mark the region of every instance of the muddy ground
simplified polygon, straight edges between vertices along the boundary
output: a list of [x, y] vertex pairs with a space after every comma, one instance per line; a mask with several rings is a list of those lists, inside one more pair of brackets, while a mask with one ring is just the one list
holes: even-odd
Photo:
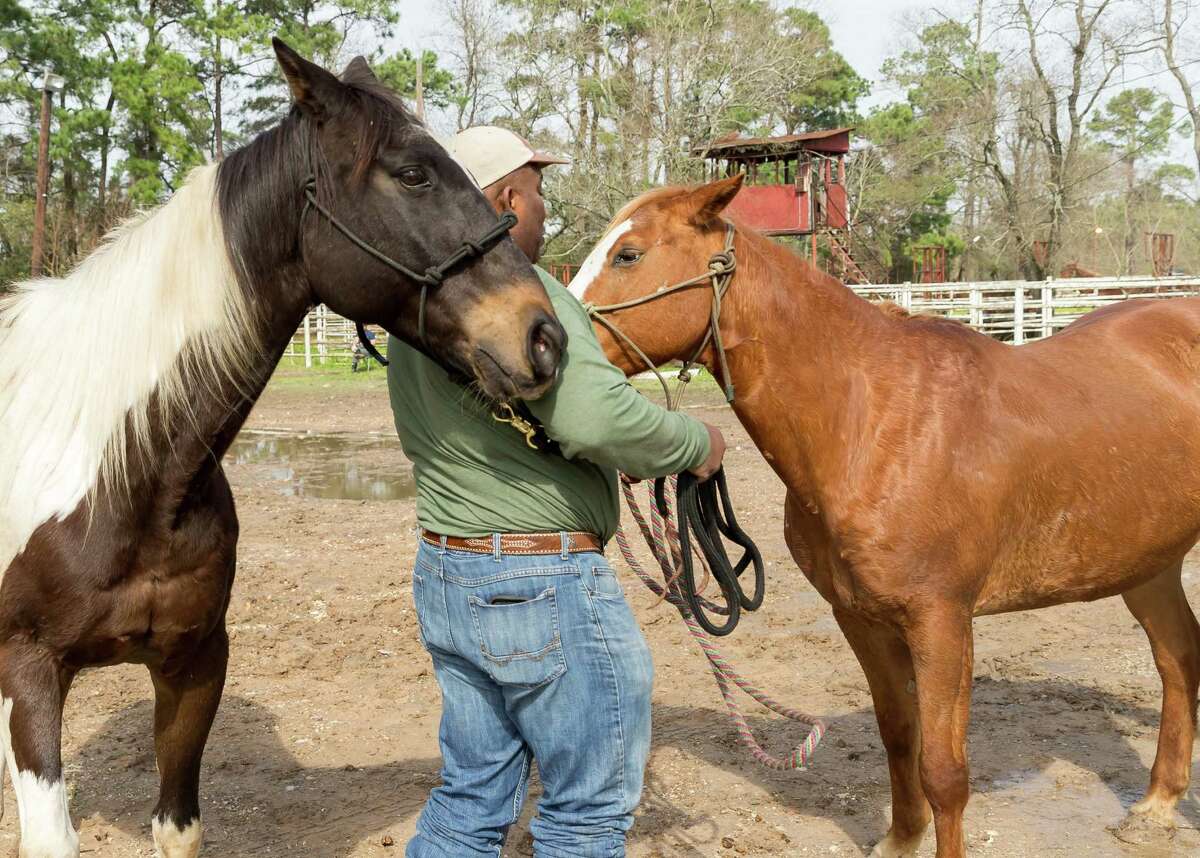
[[[427, 792], [438, 780], [439, 691], [418, 641], [410, 589], [415, 517], [412, 500], [342, 500], [295, 495], [288, 469], [250, 460], [228, 466], [242, 521], [239, 579], [229, 615], [234, 648], [226, 693], [206, 757], [203, 780], [207, 856], [305, 856], [341, 858], [400, 855]], [[723, 856], [859, 855], [887, 830], [888, 778], [864, 677], [826, 607], [791, 564], [782, 541], [782, 487], [715, 393], [691, 398], [693, 413], [720, 424], [734, 441], [727, 461], [740, 514], [770, 563], [767, 606], [745, 620], [727, 650], [749, 675], [783, 700], [825, 717], [830, 731], [809, 772], [775, 773], [756, 766], [736, 742], [703, 661], [670, 606], [652, 606], [653, 598], [628, 574], [625, 587], [655, 654], [654, 745], [643, 802], [628, 852], [638, 858], [693, 858]], [[1193, 794], [1182, 803], [1175, 838], [1131, 847], [1109, 833], [1146, 784], [1156, 736], [1160, 688], [1147, 643], [1118, 598], [977, 621], [975, 691], [970, 741], [973, 797], [965, 817], [970, 853], [983, 856], [1200, 855], [1200, 808]], [[127, 666], [86, 673], [74, 686], [66, 717], [65, 758], [84, 854], [125, 858], [152, 855], [148, 820], [156, 789], [149, 679], [140, 668]], [[358, 434], [391, 432], [382, 372], [355, 378], [343, 373], [304, 378], [291, 371], [274, 382], [249, 422], [254, 429], [355, 433], [372, 468], [401, 476], [408, 470], [398, 450]], [[800, 735], [794, 727], [751, 707], [753, 724], [769, 748], [781, 751]], [[9, 792], [0, 850], [15, 855], [15, 807]], [[530, 806], [505, 855], [531, 855], [527, 827]], [[1200, 566], [1192, 559], [1185, 580], [1193, 605], [1200, 605]], [[933, 855], [931, 835], [921, 854]]]

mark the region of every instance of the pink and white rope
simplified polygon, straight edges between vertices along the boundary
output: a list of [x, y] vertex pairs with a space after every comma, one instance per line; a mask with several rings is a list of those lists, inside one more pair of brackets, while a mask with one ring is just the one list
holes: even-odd
[[[649, 501], [650, 521], [646, 519], [637, 503], [632, 483], [622, 480], [623, 492], [631, 515], [662, 571], [665, 583], [659, 582], [649, 575], [633, 552], [623, 528], [617, 529], [616, 540], [626, 563], [650, 590], [676, 607], [692, 635], [707, 658], [740, 741], [759, 764], [775, 770], [805, 769], [825, 733], [825, 726], [819, 719], [779, 703], [740, 675], [696, 621], [681, 593], [677, 572], [680, 554], [677, 530], [669, 506], [665, 515], [660, 514], [654, 500], [652, 487]], [[733, 692], [734, 685], [769, 710], [781, 716], [810, 727], [803, 742], [782, 759], [772, 756], [757, 743]], [[706, 610], [724, 614], [727, 609], [702, 600]], [[675, 492], [675, 482], [672, 478], [665, 494], [668, 498]]]

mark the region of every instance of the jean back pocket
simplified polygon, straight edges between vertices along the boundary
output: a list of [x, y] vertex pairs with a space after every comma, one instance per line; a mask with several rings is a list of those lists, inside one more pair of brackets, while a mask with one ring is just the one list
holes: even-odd
[[533, 598], [519, 601], [509, 601], [497, 598], [487, 601], [473, 594], [468, 599], [479, 640], [479, 649], [487, 672], [499, 684], [537, 687], [548, 683], [565, 673], [566, 665], [559, 630], [555, 587], [549, 587]]

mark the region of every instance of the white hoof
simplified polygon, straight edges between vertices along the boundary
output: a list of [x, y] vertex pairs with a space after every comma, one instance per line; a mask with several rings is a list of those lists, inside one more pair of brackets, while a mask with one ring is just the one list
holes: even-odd
[[890, 830], [886, 837], [875, 846], [870, 854], [870, 858], [915, 858], [920, 845], [923, 839], [924, 833], [918, 834], [905, 840], [899, 838]]
[[1107, 828], [1114, 837], [1125, 843], [1142, 846], [1163, 845], [1173, 839], [1175, 832], [1174, 810], [1177, 799], [1164, 799], [1160, 797], [1148, 797], [1132, 806], [1127, 816], [1119, 825]]
[[199, 820], [194, 820], [181, 830], [172, 821], [155, 818], [152, 822], [153, 837], [156, 851], [156, 858], [196, 858], [199, 854], [202, 842], [202, 827]]
[[1175, 828], [1175, 807], [1178, 799], [1166, 799], [1149, 796], [1134, 804], [1130, 809], [1130, 816], [1139, 815], [1164, 828]]
[[79, 858], [79, 842], [77, 836], [61, 839], [57, 842], [49, 843], [43, 837], [35, 837], [34, 842], [30, 843], [30, 839], [23, 836], [19, 851], [19, 858]]

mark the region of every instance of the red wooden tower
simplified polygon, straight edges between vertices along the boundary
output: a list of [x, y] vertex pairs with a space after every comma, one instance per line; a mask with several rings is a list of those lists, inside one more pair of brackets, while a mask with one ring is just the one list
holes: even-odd
[[810, 236], [813, 264], [817, 261], [817, 235], [826, 235], [834, 263], [843, 279], [858, 283], [868, 282], [866, 276], [851, 255], [848, 242], [850, 224], [846, 183], [845, 157], [849, 150], [851, 127], [775, 137], [745, 138], [733, 135], [694, 149], [692, 154], [708, 160], [710, 177], [715, 178], [741, 172], [745, 174], [745, 185], [727, 208], [739, 221], [768, 235]]

